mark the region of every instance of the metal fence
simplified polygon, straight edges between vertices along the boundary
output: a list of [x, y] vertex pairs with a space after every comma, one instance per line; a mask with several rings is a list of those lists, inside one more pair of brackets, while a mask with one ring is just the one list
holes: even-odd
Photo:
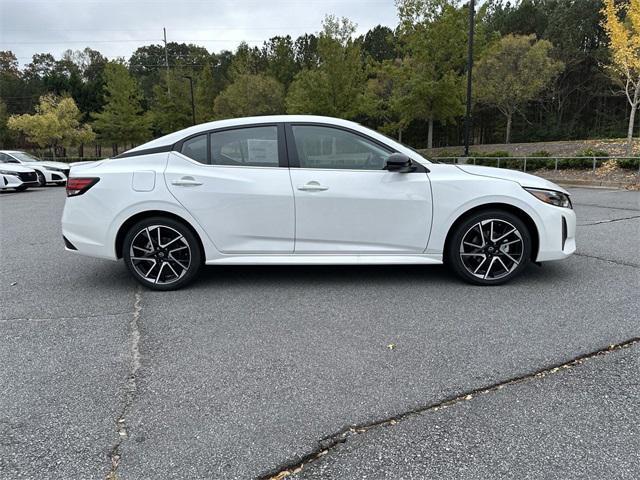
[[547, 157], [525, 156], [516, 157], [482, 156], [472, 156], [468, 157], [427, 157], [430, 159], [444, 163], [461, 164], [468, 164], [490, 166], [520, 170], [526, 172], [541, 169], [543, 168], [556, 171], [571, 168], [583, 170], [590, 169], [594, 175], [598, 167], [608, 160], [614, 160], [618, 161], [619, 166], [627, 170], [636, 171], [640, 174], [640, 157], [624, 157], [620, 156], [606, 157], [597, 156], [587, 157]]

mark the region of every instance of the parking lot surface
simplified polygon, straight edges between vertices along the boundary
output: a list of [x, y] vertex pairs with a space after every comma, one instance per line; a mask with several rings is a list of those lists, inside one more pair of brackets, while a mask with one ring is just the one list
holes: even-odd
[[[640, 434], [637, 343], [548, 375], [530, 377], [533, 373], [640, 336], [639, 308], [640, 266], [640, 192], [573, 189], [578, 222], [578, 254], [565, 261], [532, 266], [511, 284], [494, 288], [475, 287], [462, 283], [443, 267], [208, 267], [194, 285], [177, 292], [153, 292], [140, 288], [129, 277], [122, 262], [101, 261], [64, 252], [59, 229], [65, 191], [49, 187], [0, 197], [0, 478], [255, 478], [274, 474], [324, 450], [326, 444], [353, 425], [362, 426], [402, 417], [394, 426], [380, 426], [346, 439], [297, 473], [303, 478], [542, 477], [557, 471], [584, 478], [636, 476]], [[426, 409], [443, 401], [523, 376], [523, 380], [438, 410]]]

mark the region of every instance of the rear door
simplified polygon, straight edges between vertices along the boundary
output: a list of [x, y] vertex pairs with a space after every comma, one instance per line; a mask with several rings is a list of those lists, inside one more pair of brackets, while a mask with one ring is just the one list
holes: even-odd
[[284, 126], [275, 124], [260, 124], [223, 129], [196, 135], [184, 140], [176, 146], [177, 151], [170, 153], [165, 176], [168, 188], [175, 197], [197, 220], [221, 253], [292, 253], [294, 248], [294, 199], [288, 171], [284, 142]]
[[413, 174], [385, 171], [386, 159], [393, 151], [389, 147], [358, 132], [328, 125], [302, 123], [287, 125], [288, 150], [291, 166], [290, 171], [296, 206], [296, 237], [295, 252], [301, 254], [317, 253], [336, 254], [404, 254], [421, 253], [425, 250], [430, 230], [432, 211], [430, 183], [425, 168], [419, 164]]

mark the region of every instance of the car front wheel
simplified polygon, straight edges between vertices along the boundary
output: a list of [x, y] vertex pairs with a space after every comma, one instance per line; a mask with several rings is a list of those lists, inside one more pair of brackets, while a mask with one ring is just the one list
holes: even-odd
[[447, 262], [459, 276], [471, 283], [479, 285], [496, 285], [503, 284], [519, 274], [530, 261], [532, 245], [531, 234], [525, 224], [516, 216], [508, 212], [500, 210], [492, 210], [479, 212], [472, 215], [457, 226], [453, 232], [446, 254]]
[[39, 187], [45, 187], [46, 185], [46, 179], [43, 173], [39, 171], [36, 171], [38, 184]]
[[142, 220], [131, 227], [124, 238], [123, 249], [123, 257], [128, 268], [136, 280], [146, 287], [156, 290], [174, 290], [182, 287], [191, 281], [197, 273], [202, 263], [202, 255], [199, 243], [192, 231], [182, 223], [169, 218], [155, 217]]

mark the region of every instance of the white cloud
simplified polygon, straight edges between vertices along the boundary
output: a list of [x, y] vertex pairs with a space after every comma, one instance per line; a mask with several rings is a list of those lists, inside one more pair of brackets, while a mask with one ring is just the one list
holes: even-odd
[[20, 64], [27, 64], [34, 53], [48, 52], [58, 57], [67, 49], [82, 49], [87, 46], [100, 51], [110, 58], [121, 56], [128, 58], [137, 47], [151, 43], [160, 43], [162, 39], [162, 27], [166, 27], [169, 41], [193, 43], [206, 47], [209, 51], [232, 50], [243, 40], [259, 45], [272, 36], [289, 34], [295, 39], [300, 34], [318, 32], [325, 14], [343, 15], [358, 24], [358, 35], [378, 24], [394, 27], [397, 23], [396, 11], [393, 0], [184, 0], [180, 1], [160, 0], [0, 0], [0, 49], [12, 50], [19, 58]]

